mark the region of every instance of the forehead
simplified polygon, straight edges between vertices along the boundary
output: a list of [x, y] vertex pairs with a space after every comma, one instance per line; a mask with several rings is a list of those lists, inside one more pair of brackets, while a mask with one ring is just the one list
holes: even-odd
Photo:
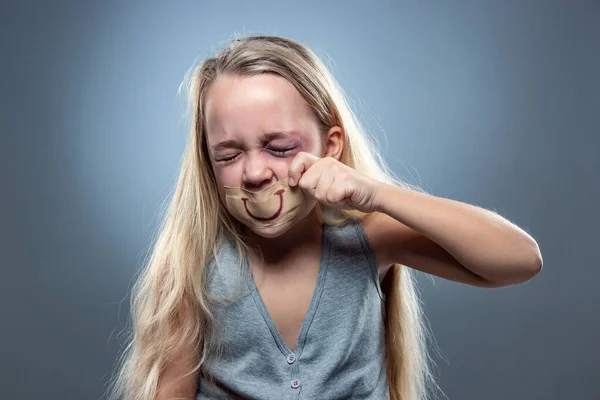
[[300, 94], [290, 82], [283, 78], [273, 74], [263, 74], [256, 76], [245, 77], [239, 76], [221, 76], [209, 87], [206, 97], [204, 107], [207, 139], [209, 143], [225, 139], [250, 139], [268, 132], [292, 132], [301, 134], [316, 126], [316, 118], [308, 105]]

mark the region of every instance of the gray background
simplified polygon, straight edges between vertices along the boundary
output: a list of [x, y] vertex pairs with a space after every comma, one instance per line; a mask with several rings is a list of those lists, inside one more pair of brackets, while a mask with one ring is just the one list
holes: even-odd
[[544, 257], [544, 272], [526, 284], [491, 291], [419, 276], [427, 314], [443, 357], [436, 356], [439, 383], [450, 399], [600, 399], [598, 288], [600, 257], [598, 251], [600, 144], [600, 5], [599, 1], [397, 2], [296, 2], [292, 4], [243, 2], [148, 3], [112, 2], [40, 2], [3, 3], [0, 10], [0, 248], [2, 256], [0, 287], [0, 399], [99, 399], [113, 369], [119, 348], [116, 336], [128, 320], [128, 293], [157, 221], [157, 211], [175, 178], [187, 131], [181, 120], [184, 101], [175, 94], [184, 74], [195, 58], [209, 55], [235, 33], [263, 33], [289, 36], [307, 44], [330, 62], [364, 122], [385, 147], [384, 156], [398, 174], [436, 194], [496, 210], [531, 233], [539, 241]]

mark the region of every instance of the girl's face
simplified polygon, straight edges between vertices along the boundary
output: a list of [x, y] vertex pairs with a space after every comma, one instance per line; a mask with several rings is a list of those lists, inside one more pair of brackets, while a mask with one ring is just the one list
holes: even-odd
[[[253, 191], [259, 191], [288, 176], [289, 165], [296, 154], [302, 151], [322, 157], [324, 149], [323, 137], [316, 118], [306, 102], [293, 85], [283, 78], [273, 74], [264, 74], [252, 77], [228, 76], [220, 77], [209, 87], [205, 102], [206, 137], [211, 164], [216, 178], [220, 198], [224, 202], [224, 186], [237, 187]], [[283, 225], [252, 230], [263, 237], [275, 237], [285, 232], [297, 221], [307, 216], [316, 204], [316, 200], [310, 200], [301, 214]]]

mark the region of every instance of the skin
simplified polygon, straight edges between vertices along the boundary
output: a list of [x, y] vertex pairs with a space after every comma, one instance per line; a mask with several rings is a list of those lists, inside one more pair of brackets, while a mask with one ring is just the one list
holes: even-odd
[[[212, 166], [217, 182], [220, 198], [224, 201], [224, 186], [239, 187], [253, 191], [259, 191], [288, 176], [289, 167], [294, 157], [302, 151], [320, 157], [341, 154], [341, 143], [342, 133], [340, 127], [334, 127], [324, 135], [319, 129], [318, 123], [311, 110], [297, 90], [285, 79], [267, 74], [253, 77], [220, 77], [210, 87], [206, 97], [205, 108], [207, 140]], [[311, 199], [297, 217], [282, 225], [275, 227], [247, 229], [253, 244], [264, 253], [266, 259], [275, 262], [314, 247], [318, 242], [321, 233], [314, 214], [317, 199]]]
[[[392, 264], [397, 263], [450, 280], [480, 287], [493, 288], [521, 283], [533, 278], [542, 268], [542, 257], [536, 241], [521, 229], [496, 213], [465, 203], [416, 192], [380, 182], [359, 173], [338, 161], [345, 143], [341, 127], [332, 127], [326, 132], [320, 132], [316, 118], [302, 97], [289, 82], [278, 76], [265, 74], [253, 77], [221, 76], [209, 87], [205, 107], [207, 140], [211, 163], [217, 182], [219, 194], [224, 202], [224, 185], [259, 191], [286, 177], [290, 177], [290, 185], [299, 185], [311, 200], [297, 218], [277, 227], [246, 230], [253, 248], [263, 253], [265, 262], [250, 254], [251, 270], [269, 313], [289, 348], [293, 350], [297, 336], [315, 287], [321, 251], [321, 229], [314, 215], [314, 207], [318, 201], [334, 207], [353, 208], [369, 213], [362, 221], [369, 243], [374, 251], [381, 281]], [[197, 375], [191, 375], [184, 381], [175, 382], [175, 378], [194, 365], [197, 355], [192, 355], [167, 368], [158, 398], [170, 398], [173, 394], [192, 399], [197, 386]], [[183, 354], [192, 354], [184, 349]]]
[[[289, 175], [291, 185], [297, 184], [314, 199], [298, 218], [278, 227], [249, 230], [254, 243], [275, 264], [289, 255], [291, 260], [320, 244], [320, 227], [315, 222], [313, 210], [317, 201], [336, 207], [354, 208], [371, 214], [362, 221], [376, 258], [381, 277], [392, 263], [399, 263], [447, 279], [482, 287], [497, 287], [526, 282], [542, 269], [542, 258], [537, 244], [531, 236], [496, 213], [464, 203], [416, 192], [376, 181], [339, 162], [339, 158], [344, 145], [344, 136], [340, 127], [331, 127], [327, 133], [320, 132], [316, 118], [303, 98], [288, 81], [271, 73], [252, 77], [223, 76], [211, 85], [205, 106], [208, 145], [220, 195], [223, 196], [223, 185], [237, 186], [251, 190], [260, 190]], [[279, 131], [281, 137], [266, 141], [263, 135]], [[217, 144], [228, 143], [226, 147]]]

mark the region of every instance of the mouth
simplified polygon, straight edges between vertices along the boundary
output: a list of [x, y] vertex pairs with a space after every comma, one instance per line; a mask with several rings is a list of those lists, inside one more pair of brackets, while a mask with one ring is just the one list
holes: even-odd
[[263, 222], [270, 221], [274, 220], [280, 215], [283, 208], [283, 194], [285, 191], [283, 188], [274, 193], [274, 195], [279, 195], [280, 199], [280, 202], [278, 210], [275, 213], [268, 217], [262, 217], [254, 215], [251, 212], [248, 208], [247, 205], [248, 198], [241, 198], [245, 208], [246, 212], [249, 216], [255, 220]]

